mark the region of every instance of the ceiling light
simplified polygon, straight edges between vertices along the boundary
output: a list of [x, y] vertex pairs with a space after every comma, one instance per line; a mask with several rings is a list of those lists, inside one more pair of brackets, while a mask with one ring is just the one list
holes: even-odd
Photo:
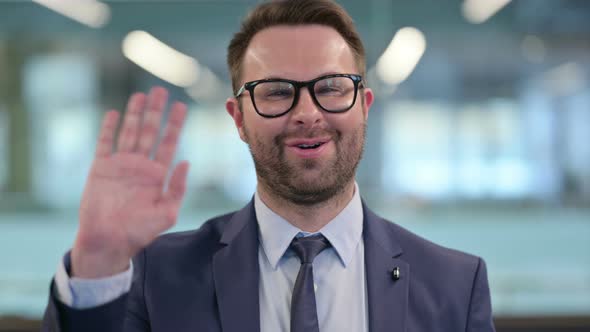
[[384, 52], [378, 60], [376, 65], [377, 75], [383, 82], [394, 85], [403, 82], [412, 72], [424, 53], [426, 48], [426, 40], [423, 33], [418, 29], [411, 27], [405, 27], [396, 32], [391, 42]]
[[147, 71], [160, 78], [175, 85], [182, 87], [189, 87], [197, 81], [199, 73], [199, 64], [197, 60], [176, 50], [164, 43], [145, 31], [132, 31], [124, 39], [122, 45], [122, 49], [125, 56], [130, 60]]

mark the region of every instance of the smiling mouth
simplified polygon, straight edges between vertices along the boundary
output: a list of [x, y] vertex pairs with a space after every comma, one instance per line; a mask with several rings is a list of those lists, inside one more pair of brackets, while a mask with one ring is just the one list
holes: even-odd
[[317, 142], [319, 143], [311, 144], [300, 144], [295, 146], [298, 148], [307, 150], [311, 149], [315, 149], [319, 147], [325, 143], [321, 142]]
[[317, 149], [331, 140], [331, 137], [327, 136], [318, 136], [311, 138], [293, 138], [285, 140], [283, 143], [289, 147], [294, 148], [305, 150], [310, 150]]

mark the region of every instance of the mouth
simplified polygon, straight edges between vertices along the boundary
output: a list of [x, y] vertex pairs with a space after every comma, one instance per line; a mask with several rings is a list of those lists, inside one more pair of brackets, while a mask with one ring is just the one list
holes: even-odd
[[300, 144], [296, 146], [298, 148], [307, 150], [308, 149], [315, 149], [319, 147], [325, 143], [319, 142], [311, 145], [304, 144]]
[[331, 138], [315, 138], [311, 139], [293, 139], [286, 142], [286, 145], [289, 147], [296, 148], [304, 150], [309, 150], [316, 149], [320, 147], [324, 144], [331, 140], [329, 139]]
[[293, 152], [300, 157], [305, 158], [314, 158], [318, 157], [322, 155], [325, 148], [332, 139], [328, 137], [319, 137], [321, 138], [301, 139], [292, 139], [285, 142], [287, 148]]

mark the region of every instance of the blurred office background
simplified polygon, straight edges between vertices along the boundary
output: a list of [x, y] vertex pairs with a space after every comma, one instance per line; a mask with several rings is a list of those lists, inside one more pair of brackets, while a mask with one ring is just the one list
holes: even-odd
[[[365, 200], [380, 214], [436, 242], [482, 256], [487, 261], [495, 315], [499, 331], [590, 331], [590, 0], [421, 0], [417, 1], [351, 0], [340, 2], [355, 19], [368, 51], [369, 85], [376, 91], [377, 101], [370, 114], [366, 152], [358, 174], [358, 182]], [[160, 84], [170, 89], [173, 98], [189, 103], [190, 111], [177, 158], [191, 161], [190, 188], [176, 230], [194, 228], [213, 215], [242, 207], [252, 196], [256, 177], [247, 147], [240, 141], [222, 103], [231, 92], [225, 60], [227, 44], [247, 9], [258, 2], [253, 0], [204, 1], [76, 1], [60, 7], [62, 1], [0, 1], [0, 331], [35, 331], [47, 300], [49, 283], [61, 256], [71, 246], [77, 225], [77, 208], [93, 153], [103, 111], [123, 108], [130, 93]]]

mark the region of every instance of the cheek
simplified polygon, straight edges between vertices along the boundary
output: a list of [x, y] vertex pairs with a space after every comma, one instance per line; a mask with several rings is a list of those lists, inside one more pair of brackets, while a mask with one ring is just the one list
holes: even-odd
[[260, 116], [253, 110], [245, 110], [244, 119], [244, 126], [246, 137], [249, 141], [253, 138], [255, 138], [263, 143], [267, 144], [273, 140], [276, 136], [280, 135], [283, 131], [283, 126], [281, 118], [273, 119], [267, 119]]
[[365, 123], [364, 113], [363, 115], [362, 109], [353, 109], [346, 113], [342, 114], [329, 114], [331, 115], [329, 123], [331, 127], [345, 135], [352, 133]]

